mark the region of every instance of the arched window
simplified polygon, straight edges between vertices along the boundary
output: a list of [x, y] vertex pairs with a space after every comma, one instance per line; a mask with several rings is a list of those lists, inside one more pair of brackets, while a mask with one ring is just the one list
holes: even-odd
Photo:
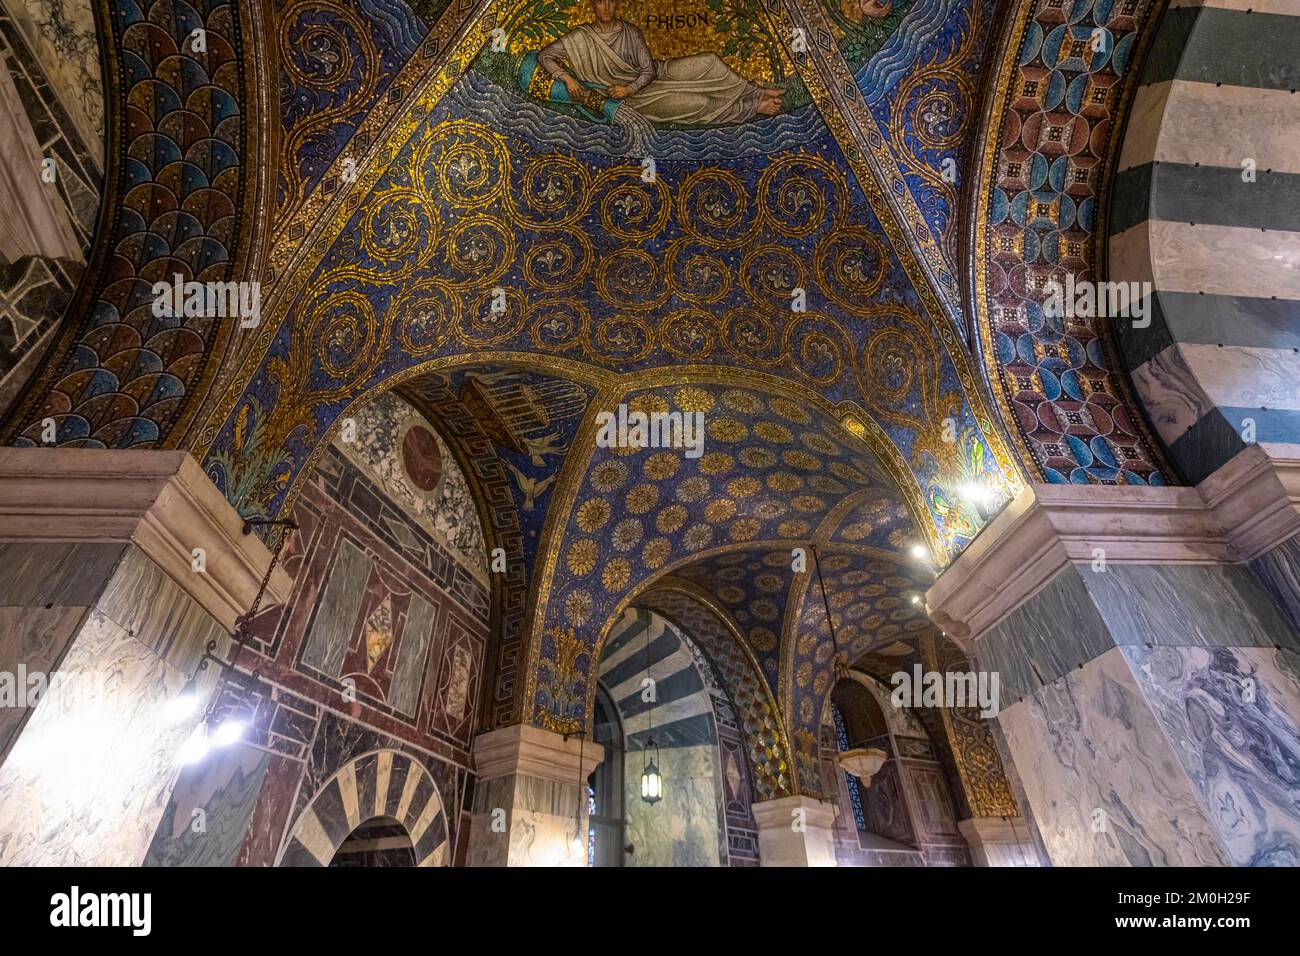
[[[831, 696], [831, 714], [834, 724], [837, 747], [840, 752], [860, 748], [877, 747], [891, 753], [888, 737], [889, 731], [883, 712], [867, 690], [855, 681], [846, 678], [836, 683]], [[858, 779], [846, 772], [844, 776], [857, 831], [869, 830], [864, 816], [861, 791]]]

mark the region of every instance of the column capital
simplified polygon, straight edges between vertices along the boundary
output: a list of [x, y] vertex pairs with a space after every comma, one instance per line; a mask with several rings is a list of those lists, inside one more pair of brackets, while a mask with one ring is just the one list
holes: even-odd
[[1033, 844], [1028, 822], [1021, 818], [973, 817], [958, 821], [958, 830], [969, 845], [976, 865], [993, 867], [1004, 866], [1040, 866], [1037, 849]]
[[585, 779], [604, 758], [603, 746], [590, 741], [583, 741], [575, 736], [567, 737], [541, 728], [520, 724], [480, 734], [474, 740], [472, 749], [475, 770], [482, 781], [516, 774], [520, 774], [577, 786], [581, 761], [581, 778]]
[[971, 643], [1038, 592], [1067, 564], [1092, 562], [1101, 550], [1108, 564], [1230, 564], [1251, 560], [1300, 531], [1300, 445], [1254, 445], [1241, 452], [1197, 487], [1031, 484], [981, 531], [968, 548], [943, 572], [926, 594], [927, 611], [934, 621], [969, 653]]
[[[243, 520], [190, 455], [183, 451], [121, 450], [70, 448], [0, 448], [0, 540], [17, 541], [121, 542], [134, 544], [228, 631], [233, 631], [236, 619], [250, 608], [271, 559], [270, 552], [255, 534], [243, 534]], [[267, 585], [267, 601], [283, 603], [289, 598], [293, 579], [278, 566]], [[205, 550], [205, 570], [201, 574], [192, 568], [194, 548]]]
[[832, 804], [806, 795], [795, 795], [756, 803], [751, 807], [758, 832], [760, 862], [762, 866], [789, 866], [793, 867], [836, 866], [833, 838], [834, 808]]

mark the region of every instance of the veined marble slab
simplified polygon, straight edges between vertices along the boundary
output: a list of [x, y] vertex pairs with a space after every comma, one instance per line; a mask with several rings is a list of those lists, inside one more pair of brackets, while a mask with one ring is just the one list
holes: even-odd
[[1300, 867], [1300, 687], [1299, 658], [1290, 651], [1264, 647], [1161, 647], [1129, 646], [1122, 649], [1149, 706], [1158, 717], [1208, 820], [1235, 865]]
[[1001, 713], [999, 720], [1046, 847], [1054, 865], [1099, 866], [1225, 865], [1231, 862], [1217, 834], [1204, 817], [1196, 792], [1120, 649], [1113, 649], [1048, 685]]

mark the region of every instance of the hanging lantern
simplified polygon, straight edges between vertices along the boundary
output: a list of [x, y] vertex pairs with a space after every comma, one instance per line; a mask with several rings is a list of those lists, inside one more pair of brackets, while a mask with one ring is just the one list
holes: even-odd
[[641, 779], [641, 799], [648, 804], [654, 804], [660, 801], [663, 793], [662, 778], [657, 762], [659, 754], [659, 749], [652, 738], [647, 742], [646, 754], [652, 746], [655, 751], [655, 759], [650, 759], [645, 765]]

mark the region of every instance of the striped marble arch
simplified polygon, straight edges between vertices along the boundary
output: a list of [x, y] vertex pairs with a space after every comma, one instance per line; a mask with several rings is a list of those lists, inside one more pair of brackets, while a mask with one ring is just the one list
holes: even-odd
[[449, 866], [448, 828], [441, 795], [433, 778], [423, 766], [405, 754], [392, 750], [378, 750], [357, 758], [338, 771], [312, 799], [293, 824], [279, 859], [279, 866], [328, 866], [337, 850], [354, 830], [367, 821], [381, 817], [395, 819], [404, 827], [412, 842], [417, 866]]
[[1126, 365], [1154, 426], [1186, 481], [1197, 484], [1252, 442], [1300, 442], [1300, 184], [1300, 57], [1300, 6], [1280, 0], [1173, 0], [1161, 23], [1141, 79], [1120, 158], [1109, 225], [1109, 280], [1149, 284], [1149, 309], [1140, 323], [1115, 320]]

